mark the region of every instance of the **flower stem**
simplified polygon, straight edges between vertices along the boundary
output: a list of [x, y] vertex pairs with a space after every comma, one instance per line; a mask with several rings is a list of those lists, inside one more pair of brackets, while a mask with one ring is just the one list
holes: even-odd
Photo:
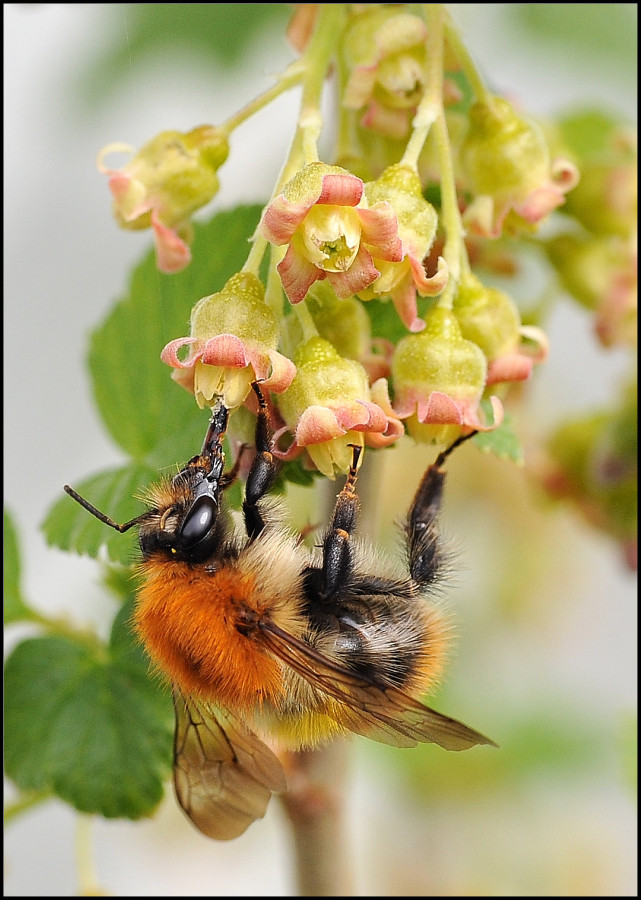
[[458, 204], [450, 141], [444, 112], [443, 110], [434, 124], [434, 131], [440, 170], [441, 198], [441, 217], [446, 236], [443, 256], [447, 262], [450, 275], [447, 286], [438, 301], [438, 307], [450, 309], [462, 274], [470, 269], [464, 239], [464, 230]]
[[301, 60], [296, 60], [282, 73], [277, 82], [234, 114], [219, 127], [227, 137], [238, 127], [283, 93], [300, 83], [303, 78], [305, 70]]
[[4, 809], [3, 818], [5, 827], [16, 817], [22, 813], [36, 806], [52, 797], [51, 792], [47, 790], [37, 791], [21, 794], [18, 799], [7, 804]]
[[[287, 157], [272, 193], [272, 199], [305, 163], [318, 160], [317, 144], [323, 124], [320, 109], [322, 91], [335, 47], [335, 35], [340, 32], [346, 12], [344, 4], [323, 4], [318, 7], [316, 26], [304, 55], [286, 71], [282, 78], [290, 71], [291, 85], [302, 81], [303, 89], [297, 126]], [[243, 269], [257, 274], [268, 243], [257, 232], [254, 236], [251, 250]], [[222, 128], [227, 128], [236, 117], [232, 117]], [[260, 97], [265, 98], [269, 91]], [[248, 104], [246, 111], [253, 105]], [[253, 102], [258, 104], [260, 98]], [[261, 107], [257, 106], [254, 112]]]
[[107, 894], [99, 885], [94, 866], [91, 831], [92, 817], [85, 815], [79, 815], [77, 819], [76, 838], [76, 851], [78, 882], [78, 896], [97, 896]]
[[428, 29], [426, 47], [428, 61], [427, 88], [414, 117], [412, 125], [413, 130], [400, 164], [417, 169], [419, 157], [422, 151], [431, 128], [443, 107], [443, 29], [444, 9], [442, 4], [425, 4], [425, 12]]
[[345, 781], [349, 743], [340, 740], [319, 749], [301, 751], [289, 754], [285, 760], [290, 786], [282, 801], [293, 832], [294, 841], [296, 878], [299, 896], [354, 896], [353, 880], [350, 861], [351, 853], [345, 833], [344, 811]]

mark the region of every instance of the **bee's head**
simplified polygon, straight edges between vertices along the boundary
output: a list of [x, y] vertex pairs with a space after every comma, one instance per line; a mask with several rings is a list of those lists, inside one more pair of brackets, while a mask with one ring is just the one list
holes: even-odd
[[140, 521], [139, 536], [140, 545], [144, 558], [158, 551], [166, 553], [170, 558], [193, 563], [199, 563], [212, 556], [224, 540], [226, 526], [221, 510], [223, 491], [222, 482], [224, 459], [221, 453], [194, 457], [159, 493], [158, 500], [163, 499]]
[[232, 480], [224, 475], [225, 460], [222, 445], [228, 418], [228, 409], [219, 401], [214, 407], [201, 453], [193, 458], [169, 481], [163, 481], [151, 487], [144, 498], [149, 507], [147, 511], [125, 523], [119, 524], [98, 509], [66, 484], [64, 490], [89, 512], [105, 524], [122, 533], [133, 527], [139, 528], [139, 541], [143, 557], [147, 558], [157, 552], [165, 553], [168, 557], [196, 564], [211, 557], [223, 544], [227, 524], [221, 514], [222, 491]]

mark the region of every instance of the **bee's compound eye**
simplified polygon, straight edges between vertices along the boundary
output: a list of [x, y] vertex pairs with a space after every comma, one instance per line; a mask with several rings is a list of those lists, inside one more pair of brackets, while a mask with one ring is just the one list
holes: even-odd
[[205, 495], [198, 498], [194, 503], [183, 523], [179, 535], [179, 540], [182, 548], [188, 550], [206, 537], [215, 521], [218, 510], [217, 504], [213, 497]]

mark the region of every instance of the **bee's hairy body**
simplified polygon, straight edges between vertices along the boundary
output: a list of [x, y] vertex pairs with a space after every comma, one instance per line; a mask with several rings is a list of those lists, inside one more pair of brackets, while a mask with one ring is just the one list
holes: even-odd
[[[320, 594], [321, 566], [293, 535], [287, 533], [282, 512], [269, 503], [262, 532], [244, 549], [241, 539], [226, 542], [213, 558], [195, 564], [173, 560], [157, 550], [145, 560], [134, 618], [136, 630], [158, 668], [186, 693], [242, 712], [243, 720], [264, 736], [293, 747], [310, 746], [349, 730], [341, 724], [340, 704], [263, 649], [254, 623], [265, 618], [355, 674], [403, 689], [414, 696], [421, 696], [441, 673], [445, 655], [447, 624], [443, 614], [409, 578], [371, 575], [377, 557], [365, 544], [358, 544], [356, 557], [363, 561], [336, 601], [324, 601]], [[169, 496], [164, 496], [168, 508], [173, 505]]]
[[403, 748], [430, 741], [452, 751], [493, 742], [473, 729], [424, 705], [419, 698], [441, 674], [448, 637], [447, 622], [431, 595], [445, 562], [436, 526], [445, 476], [441, 466], [460, 438], [426, 469], [405, 521], [406, 567], [401, 571], [354, 535], [360, 505], [355, 490], [360, 450], [355, 447], [352, 465], [319, 548], [309, 552], [286, 527], [283, 509], [267, 497], [277, 474], [264, 397], [255, 383], [259, 407], [256, 428], [256, 453], [246, 481], [243, 508], [244, 534], [234, 529], [224, 507], [224, 491], [236, 477], [238, 465], [226, 473], [222, 444], [229, 412], [220, 401], [214, 408], [202, 450], [170, 480], [162, 480], [146, 493], [147, 510], [127, 523], [117, 524], [69, 487], [64, 489], [99, 520], [121, 532], [137, 526], [142, 559], [133, 626], [156, 668], [171, 684], [175, 709], [174, 784], [181, 807], [202, 832], [216, 839], [234, 838], [265, 813], [271, 795], [286, 790], [283, 767], [269, 745], [279, 749], [312, 747], [350, 731]]

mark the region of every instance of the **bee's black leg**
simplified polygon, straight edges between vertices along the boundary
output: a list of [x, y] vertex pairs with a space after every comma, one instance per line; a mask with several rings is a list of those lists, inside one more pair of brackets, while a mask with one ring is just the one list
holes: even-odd
[[420, 584], [426, 585], [435, 581], [440, 573], [443, 557], [440, 546], [437, 520], [440, 510], [446, 473], [442, 468], [448, 456], [462, 443], [472, 437], [476, 431], [458, 438], [445, 450], [440, 453], [434, 463], [427, 468], [408, 512], [405, 528], [407, 539], [410, 573], [413, 579]]
[[323, 542], [322, 579], [322, 599], [331, 599], [339, 587], [347, 583], [352, 573], [353, 565], [353, 549], [350, 538], [355, 528], [360, 503], [355, 489], [361, 447], [353, 446], [353, 458], [345, 485], [338, 495], [329, 529]]
[[243, 513], [247, 534], [250, 539], [254, 539], [264, 528], [264, 521], [257, 504], [270, 490], [278, 472], [278, 468], [271, 450], [272, 446], [267, 405], [258, 383], [253, 383], [252, 386], [257, 397], [259, 406], [255, 432], [255, 440], [256, 454], [248, 475], [245, 490], [245, 497], [243, 503]]

